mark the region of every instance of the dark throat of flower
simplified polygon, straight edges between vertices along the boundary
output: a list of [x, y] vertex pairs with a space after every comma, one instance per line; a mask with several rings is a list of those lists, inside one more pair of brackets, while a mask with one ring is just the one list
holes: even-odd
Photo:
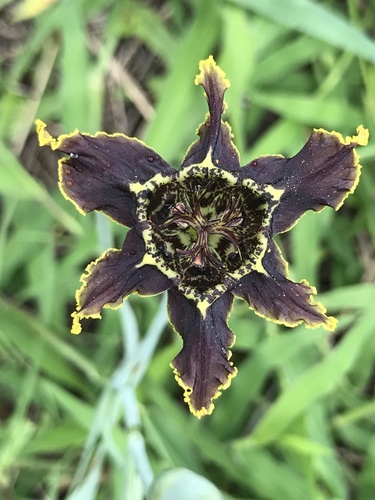
[[229, 256], [233, 260], [240, 256], [240, 249], [236, 232], [236, 228], [242, 224], [243, 220], [242, 214], [236, 203], [236, 199], [232, 197], [230, 207], [226, 209], [213, 218], [209, 218], [202, 213], [201, 200], [201, 195], [195, 202], [193, 206], [187, 206], [182, 202], [178, 202], [171, 210], [172, 215], [164, 224], [165, 227], [175, 224], [183, 231], [189, 232], [193, 238], [193, 242], [188, 249], [178, 249], [177, 253], [189, 259], [189, 265], [204, 271], [210, 265], [214, 266], [223, 271], [225, 270], [220, 253], [213, 243], [213, 237], [217, 235], [217, 247], [222, 239], [227, 240], [232, 246]]
[[213, 167], [207, 168], [197, 165], [177, 174], [175, 179], [157, 188], [151, 197], [147, 210], [147, 218], [151, 221], [153, 228], [153, 241], [166, 265], [179, 275], [182, 284], [203, 292], [214, 288], [220, 284], [233, 282], [248, 271], [246, 265], [251, 267], [261, 249], [261, 237], [268, 206], [263, 194], [257, 192], [252, 188], [247, 188], [236, 178]]

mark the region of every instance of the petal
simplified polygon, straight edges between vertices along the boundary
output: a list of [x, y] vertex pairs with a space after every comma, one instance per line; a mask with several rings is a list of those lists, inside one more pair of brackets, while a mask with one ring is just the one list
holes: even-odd
[[225, 78], [225, 74], [216, 64], [211, 55], [207, 60], [201, 61], [199, 67], [201, 72], [196, 78], [195, 83], [204, 87], [209, 109], [209, 113], [205, 121], [199, 128], [197, 133], [201, 139], [192, 144], [186, 154], [181, 168], [194, 164], [202, 163], [209, 154], [213, 164], [229, 171], [240, 169], [239, 156], [238, 152], [232, 141], [232, 133], [229, 125], [221, 120], [221, 116], [225, 109], [224, 96], [226, 89], [230, 87], [229, 81]]
[[234, 295], [248, 302], [249, 306], [260, 316], [286, 326], [293, 327], [303, 322], [310, 328], [321, 326], [328, 330], [335, 330], [337, 319], [325, 315], [326, 309], [319, 303], [314, 304], [312, 295], [316, 294], [316, 289], [312, 287], [304, 280], [300, 283], [294, 283], [286, 278], [287, 266], [276, 244], [272, 241], [268, 252], [263, 261], [264, 272], [256, 271], [250, 273], [242, 278], [237, 286], [231, 290]]
[[231, 356], [229, 349], [234, 343], [235, 337], [227, 325], [227, 318], [233, 302], [233, 296], [229, 293], [225, 293], [208, 308], [204, 317], [194, 303], [176, 290], [172, 289], [168, 293], [168, 311], [171, 322], [178, 333], [183, 337], [183, 348], [171, 364], [178, 382], [184, 389], [184, 399], [188, 404], [191, 412], [199, 418], [212, 413], [214, 406], [212, 400], [221, 394], [220, 390], [227, 388], [238, 371], [229, 360]]
[[306, 144], [298, 154], [292, 158], [288, 159], [276, 156], [267, 156], [256, 159], [243, 168], [241, 172], [244, 177], [250, 177], [258, 182], [272, 185], [285, 190], [284, 194], [281, 199], [279, 208], [274, 213], [272, 230], [274, 234], [286, 231], [292, 227], [305, 211], [310, 210], [319, 211], [328, 206], [339, 209], [348, 195], [354, 192], [360, 176], [360, 169], [359, 158], [354, 149], [357, 145], [366, 145], [368, 140], [368, 131], [359, 125], [356, 136], [344, 138], [336, 132], [328, 132], [322, 129], [315, 129]]
[[116, 221], [127, 226], [133, 226], [137, 220], [135, 211], [136, 203], [134, 196], [129, 190], [128, 184], [139, 181], [146, 181], [156, 174], [169, 175], [176, 172], [163, 159], [139, 140], [120, 134], [109, 135], [102, 132], [93, 135], [81, 134], [77, 131], [69, 135], [63, 135], [54, 139], [46, 130], [46, 125], [38, 119], [36, 123], [40, 146], [49, 146], [54, 150], [58, 150], [70, 156], [59, 161], [59, 186], [64, 196], [72, 202], [80, 212], [84, 214], [94, 210], [102, 211]]
[[76, 294], [77, 306], [77, 311], [72, 314], [73, 320], [72, 333], [77, 334], [81, 332], [80, 319], [85, 318], [100, 318], [101, 308], [106, 307], [115, 309], [121, 306], [124, 300], [130, 293], [135, 292], [141, 295], [155, 295], [169, 289], [172, 285], [172, 281], [154, 267], [149, 265], [141, 265], [144, 255], [144, 242], [141, 231], [141, 224], [131, 228], [127, 234], [122, 250], [110, 249], [86, 268], [87, 274], [82, 275], [81, 280], [83, 284]]

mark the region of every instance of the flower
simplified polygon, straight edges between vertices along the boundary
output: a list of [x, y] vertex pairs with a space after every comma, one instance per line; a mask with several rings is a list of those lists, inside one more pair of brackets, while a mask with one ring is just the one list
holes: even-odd
[[213, 401], [231, 382], [237, 371], [230, 359], [235, 336], [226, 323], [235, 297], [245, 300], [255, 313], [274, 322], [293, 327], [303, 322], [312, 329], [320, 325], [330, 331], [336, 327], [336, 319], [326, 316], [324, 307], [311, 299], [316, 290], [305, 281], [295, 283], [287, 278], [287, 264], [273, 239], [276, 234], [288, 231], [307, 210], [319, 211], [328, 206], [338, 209], [357, 185], [360, 173], [359, 159], [354, 147], [368, 144], [368, 131], [359, 125], [356, 136], [343, 138], [339, 133], [315, 129], [304, 147], [294, 157], [262, 156], [241, 167], [238, 152], [232, 141], [231, 127], [220, 119], [225, 109], [224, 94], [230, 84], [211, 56], [200, 63], [200, 73], [194, 82], [204, 87], [209, 113], [197, 132], [199, 139], [191, 145], [179, 169], [175, 170], [154, 151], [137, 139], [120, 134], [82, 134], [77, 131], [54, 139], [40, 120], [36, 122], [40, 145], [50, 147], [68, 155], [59, 160], [59, 186], [62, 193], [83, 214], [97, 209], [129, 229], [122, 250], [110, 249], [88, 266], [81, 280], [83, 284], [76, 294], [77, 310], [73, 314], [72, 333], [80, 334], [82, 318], [100, 318], [102, 307], [117, 308], [129, 294], [154, 295], [168, 290], [168, 311], [170, 322], [183, 339], [183, 348], [171, 364], [191, 411], [199, 418], [214, 411]]

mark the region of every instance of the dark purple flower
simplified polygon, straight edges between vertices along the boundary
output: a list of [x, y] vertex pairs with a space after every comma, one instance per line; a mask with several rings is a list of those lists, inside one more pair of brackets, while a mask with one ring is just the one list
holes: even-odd
[[117, 308], [132, 291], [144, 295], [154, 295], [168, 290], [168, 312], [170, 321], [183, 340], [183, 348], [172, 363], [177, 382], [184, 388], [184, 397], [192, 412], [199, 417], [211, 413], [214, 408], [213, 401], [230, 383], [237, 371], [230, 359], [235, 338], [226, 321], [235, 297], [245, 300], [255, 313], [277, 323], [293, 327], [303, 322], [310, 328], [321, 326], [329, 330], [335, 329], [336, 319], [326, 316], [324, 307], [311, 298], [317, 292], [305, 281], [295, 283], [287, 278], [287, 265], [273, 239], [276, 234], [289, 230], [307, 210], [321, 211], [326, 205], [338, 209], [356, 186], [360, 175], [360, 165], [354, 147], [367, 144], [368, 131], [359, 125], [356, 136], [344, 138], [339, 133], [315, 129], [305, 146], [294, 157], [262, 156], [241, 168], [238, 151], [232, 142], [231, 127], [220, 119], [225, 108], [224, 93], [230, 85], [223, 72], [210, 57], [200, 63], [200, 73], [194, 83], [204, 86], [210, 112], [198, 131], [199, 138], [189, 149], [179, 169], [175, 170], [154, 151], [138, 140], [121, 134], [110, 135], [100, 132], [94, 135], [75, 133], [53, 138], [39, 119], [36, 124], [41, 146], [48, 146], [67, 155], [59, 161], [59, 186], [64, 196], [71, 201], [82, 214], [98, 209], [122, 225], [130, 226], [122, 250], [110, 249], [88, 267], [81, 279], [83, 285], [77, 293], [77, 310], [73, 314], [73, 334], [81, 331], [80, 321], [84, 318], [99, 318], [103, 307]]

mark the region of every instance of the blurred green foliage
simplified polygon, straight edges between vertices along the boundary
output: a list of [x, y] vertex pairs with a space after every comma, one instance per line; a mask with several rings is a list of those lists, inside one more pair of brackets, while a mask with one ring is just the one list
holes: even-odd
[[[154, 477], [171, 468], [180, 468], [171, 476], [160, 475], [149, 498], [219, 498], [219, 489], [224, 498], [291, 499], [373, 499], [375, 495], [375, 311], [375, 214], [375, 41], [375, 8], [370, 0], [327, 1], [289, 0], [172, 0], [140, 2], [133, 0], [59, 0], [42, 10], [42, 2], [31, 0], [17, 3], [0, 1], [0, 184], [1, 206], [0, 241], [0, 498], [142, 499]], [[292, 279], [306, 278], [320, 290], [319, 298], [340, 321], [338, 331], [331, 335], [322, 330], [286, 329], [255, 317], [243, 303], [237, 303], [229, 323], [238, 337], [233, 356], [240, 373], [218, 401], [214, 414], [199, 421], [189, 414], [168, 364], [180, 349], [180, 341], [167, 325], [161, 297], [146, 299], [132, 296], [121, 311], [104, 311], [102, 322], [87, 322], [87, 329], [78, 337], [68, 336], [78, 279], [86, 264], [113, 241], [121, 246], [124, 230], [92, 214], [83, 219], [56, 190], [56, 157], [38, 148], [33, 126], [36, 116], [48, 122], [55, 132], [107, 130], [137, 135], [177, 167], [207, 109], [201, 91], [193, 83], [199, 60], [212, 53], [233, 85], [226, 95], [229, 119], [244, 163], [261, 154], [295, 154], [316, 126], [352, 135], [360, 122], [371, 130], [369, 147], [359, 150], [364, 168], [360, 185], [337, 215], [328, 209], [319, 214], [308, 213], [281, 243], [289, 259]], [[183, 469], [195, 472], [212, 482], [214, 486]]]

